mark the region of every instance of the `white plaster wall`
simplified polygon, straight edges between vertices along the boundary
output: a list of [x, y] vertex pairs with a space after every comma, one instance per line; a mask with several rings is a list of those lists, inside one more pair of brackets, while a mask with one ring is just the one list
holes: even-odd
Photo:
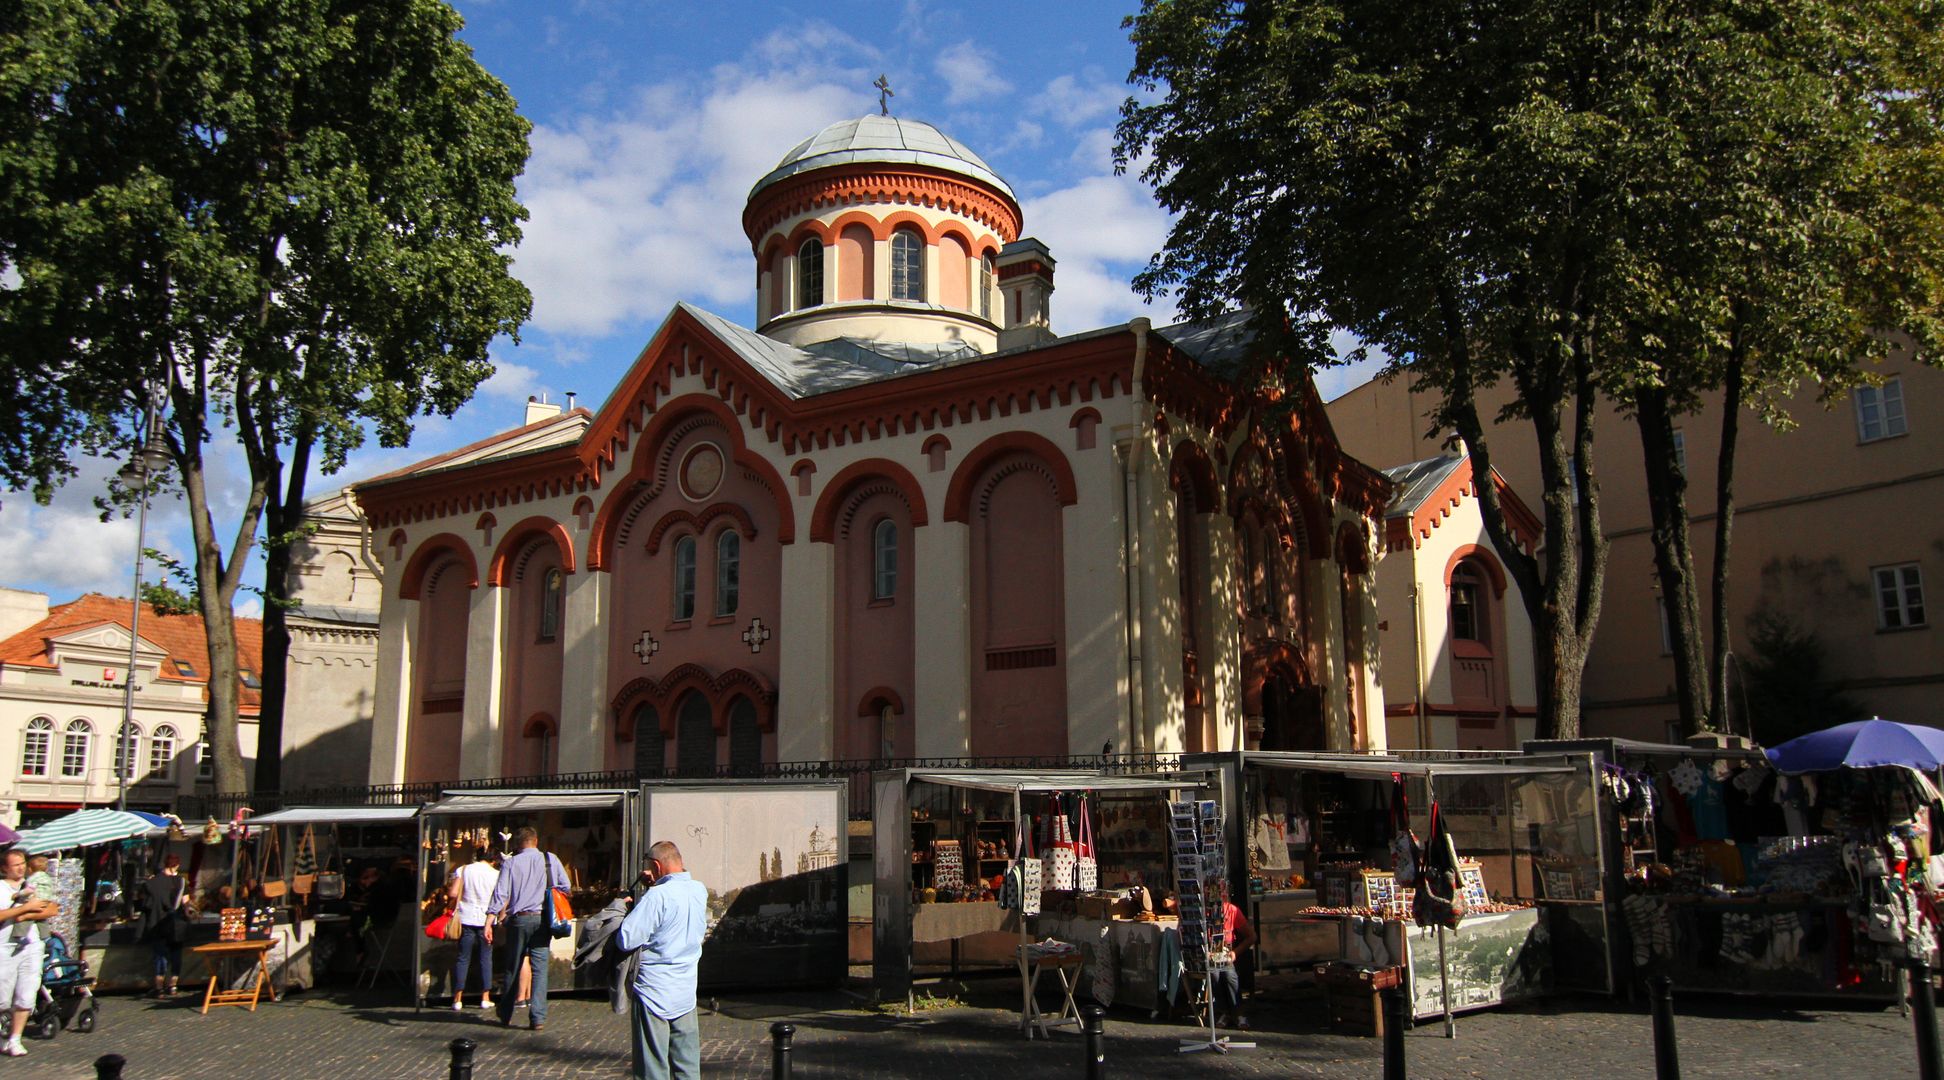
[[609, 634], [626, 632], [610, 624], [612, 574], [588, 571], [584, 547], [588, 530], [583, 530], [577, 542], [579, 572], [565, 576], [563, 603], [563, 669], [558, 764], [561, 772], [596, 771], [604, 769], [607, 725], [611, 722], [607, 709], [608, 685]]
[[1077, 503], [1063, 512], [1068, 745], [1070, 754], [1094, 754], [1110, 743], [1117, 753], [1130, 750], [1124, 729], [1127, 710], [1125, 679], [1125, 583], [1120, 565], [1125, 527], [1120, 509], [1122, 480], [1110, 444], [1097, 438], [1092, 450], [1074, 450], [1074, 434], [1068, 429], [1063, 446], [1074, 469]]
[[502, 725], [505, 721], [502, 698], [502, 684], [504, 669], [504, 624], [508, 610], [506, 590], [482, 584], [470, 596], [466, 646], [466, 666], [462, 716], [460, 765], [462, 777], [500, 776], [503, 753]]
[[411, 657], [417, 637], [418, 601], [400, 598], [398, 593], [404, 562], [396, 559], [385, 576], [375, 680], [372, 742], [369, 781], [376, 786], [403, 782], [405, 761], [407, 698], [412, 681]]

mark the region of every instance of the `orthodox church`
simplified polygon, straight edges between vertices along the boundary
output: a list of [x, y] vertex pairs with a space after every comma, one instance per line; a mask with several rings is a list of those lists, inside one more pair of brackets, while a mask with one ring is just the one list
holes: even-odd
[[1016, 194], [976, 153], [928, 124], [884, 115], [834, 123], [793, 148], [751, 188], [742, 219], [755, 267], [755, 329], [680, 302], [597, 411], [530, 403], [524, 427], [351, 487], [379, 575], [370, 783], [634, 769], [690, 775], [751, 774], [774, 762], [916, 758], [1057, 758], [1248, 747], [1361, 751], [1385, 746], [1372, 571], [1391, 482], [1341, 451], [1312, 385], [1246, 390], [1218, 373], [1248, 366], [1252, 345], [1238, 318], [1154, 328], [1145, 320], [1060, 336], [1050, 328], [1056, 260], [1025, 228]]

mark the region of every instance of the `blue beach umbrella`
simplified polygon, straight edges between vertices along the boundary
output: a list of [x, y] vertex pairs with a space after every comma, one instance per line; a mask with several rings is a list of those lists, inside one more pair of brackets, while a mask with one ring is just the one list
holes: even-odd
[[146, 835], [155, 825], [150, 818], [136, 813], [100, 808], [78, 810], [20, 835], [20, 845], [29, 855], [120, 841], [132, 837]]
[[1788, 774], [1831, 771], [1836, 769], [1902, 766], [1935, 772], [1944, 761], [1944, 730], [1874, 718], [1836, 726], [1793, 739], [1765, 751], [1776, 770]]

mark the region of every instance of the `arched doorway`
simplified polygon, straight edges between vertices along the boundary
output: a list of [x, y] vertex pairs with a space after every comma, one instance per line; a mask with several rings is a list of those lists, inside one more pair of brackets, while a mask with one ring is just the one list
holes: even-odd
[[1285, 670], [1277, 667], [1265, 678], [1261, 693], [1263, 728], [1259, 749], [1274, 751], [1322, 752], [1328, 749], [1322, 694], [1317, 688], [1302, 683]]

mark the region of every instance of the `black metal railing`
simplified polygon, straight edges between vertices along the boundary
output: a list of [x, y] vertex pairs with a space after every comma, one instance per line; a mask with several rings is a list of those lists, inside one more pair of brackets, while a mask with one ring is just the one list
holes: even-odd
[[869, 820], [871, 813], [871, 778], [875, 772], [891, 769], [998, 769], [1034, 771], [1089, 770], [1117, 773], [1172, 773], [1182, 766], [1178, 754], [1112, 754], [1093, 755], [890, 758], [784, 762], [719, 766], [706, 774], [680, 770], [582, 772], [361, 786], [327, 786], [235, 795], [189, 794], [178, 797], [176, 813], [191, 824], [211, 817], [227, 823], [241, 806], [258, 815], [288, 806], [411, 806], [436, 801], [443, 792], [490, 789], [575, 790], [631, 788], [649, 779], [804, 779], [845, 780], [850, 820]]

